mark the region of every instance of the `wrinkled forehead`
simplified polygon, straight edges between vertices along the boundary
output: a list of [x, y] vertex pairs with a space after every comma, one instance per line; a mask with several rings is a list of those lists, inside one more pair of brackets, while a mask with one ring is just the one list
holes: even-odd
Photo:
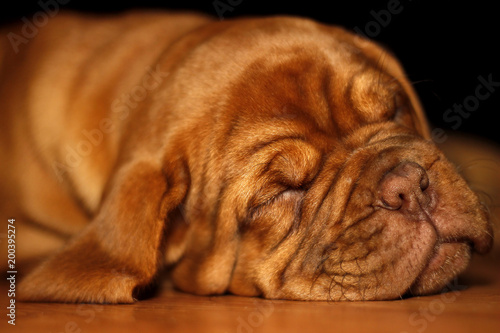
[[[425, 137], [430, 137], [425, 118], [417, 97], [396, 58], [381, 47], [341, 28], [324, 25], [301, 18], [274, 18], [241, 20], [236, 25], [225, 21], [213, 26], [221, 31], [207, 40], [191, 52], [188, 57], [199, 60], [195, 62], [187, 62], [184, 70], [190, 73], [189, 77], [196, 76], [196, 80], [178, 84], [190, 101], [188, 109], [206, 108], [206, 105], [215, 105], [224, 111], [226, 117], [242, 117], [249, 123], [263, 119], [267, 121], [270, 117], [287, 118], [307, 118], [321, 130], [338, 139], [363, 125], [386, 120], [393, 120], [412, 128]], [[219, 84], [213, 85], [214, 77]], [[221, 52], [217, 50], [230, 50], [230, 52]]]
[[231, 101], [227, 104], [238, 111], [235, 117], [243, 117], [246, 123], [257, 121], [264, 121], [268, 123], [275, 121], [295, 121], [299, 119], [311, 125], [319, 132], [326, 133], [330, 138], [340, 139], [360, 128], [370, 124], [393, 121], [422, 134], [420, 121], [410, 97], [398, 80], [359, 55], [343, 53], [336, 58], [326, 52], [322, 54], [310, 49], [284, 49], [272, 62], [265, 57], [258, 58], [244, 71], [230, 91]]

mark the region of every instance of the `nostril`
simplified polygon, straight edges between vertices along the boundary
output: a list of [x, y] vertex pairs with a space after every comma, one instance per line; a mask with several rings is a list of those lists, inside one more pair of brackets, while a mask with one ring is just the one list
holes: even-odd
[[400, 195], [397, 197], [385, 196], [387, 197], [382, 196], [381, 201], [383, 205], [383, 209], [384, 208], [391, 210], [397, 210], [401, 208], [403, 204], [404, 200], [404, 195]]
[[430, 184], [428, 176], [426, 172], [424, 170], [424, 174], [423, 172], [420, 182], [420, 188], [422, 192], [426, 190], [428, 188]]
[[385, 175], [379, 184], [379, 197], [383, 208], [391, 210], [398, 210], [402, 209], [412, 213], [417, 210], [423, 208], [429, 203], [428, 196], [425, 192], [428, 188], [430, 184], [428, 176], [426, 172], [419, 164], [411, 162], [403, 162]]
[[401, 208], [406, 199], [404, 193], [400, 193], [399, 189], [396, 187], [391, 186], [390, 181], [388, 185], [389, 188], [384, 188], [383, 192], [381, 196], [381, 200], [383, 204], [384, 208], [392, 210], [397, 210]]

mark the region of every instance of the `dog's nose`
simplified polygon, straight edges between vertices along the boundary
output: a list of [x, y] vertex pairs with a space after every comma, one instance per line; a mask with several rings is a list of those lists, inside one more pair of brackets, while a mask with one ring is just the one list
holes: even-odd
[[379, 185], [379, 197], [382, 207], [391, 210], [397, 210], [415, 219], [426, 218], [421, 214], [424, 214], [431, 204], [431, 196], [426, 191], [429, 186], [429, 179], [427, 173], [419, 164], [412, 162], [403, 162], [384, 176]]

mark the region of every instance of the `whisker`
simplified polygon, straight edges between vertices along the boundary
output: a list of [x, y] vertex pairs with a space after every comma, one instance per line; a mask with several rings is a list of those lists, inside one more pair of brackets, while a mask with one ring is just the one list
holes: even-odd
[[431, 83], [436, 82], [432, 79], [421, 79], [423, 80], [413, 81], [409, 82], [413, 85], [424, 83]]
[[[495, 171], [500, 170], [500, 163], [494, 160], [486, 158], [477, 158], [475, 159], [470, 161], [466, 163], [462, 163], [457, 165], [456, 166], [460, 173], [461, 172], [465, 171], [477, 166], [491, 170]], [[483, 163], [487, 161], [487, 164]]]

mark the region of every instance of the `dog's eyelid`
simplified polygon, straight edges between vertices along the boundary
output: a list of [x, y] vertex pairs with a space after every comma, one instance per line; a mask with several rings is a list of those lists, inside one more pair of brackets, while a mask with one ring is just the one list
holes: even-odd
[[254, 203], [249, 205], [249, 207], [247, 211], [247, 215], [243, 223], [239, 223], [243, 229], [248, 222], [253, 220], [258, 219], [265, 210], [265, 208], [279, 201], [289, 202], [290, 204], [287, 203], [290, 207], [293, 206], [289, 200], [297, 201], [297, 202], [302, 200], [306, 191], [300, 190], [288, 187], [272, 195], [268, 196], [264, 196], [260, 198], [253, 200]]
[[297, 197], [302, 196], [305, 192], [305, 190], [300, 188], [287, 188], [287, 189], [279, 193], [275, 198], [284, 197], [282, 198], [288, 199], [292, 197], [292, 195], [294, 199]]
[[291, 200], [289, 199], [297, 200], [302, 198], [305, 192], [305, 189], [299, 189], [291, 187], [283, 187], [281, 190], [271, 195], [263, 196], [257, 199], [253, 200], [254, 203], [249, 205], [249, 209], [250, 215], [252, 215], [257, 211], [264, 207], [268, 206], [278, 200]]

